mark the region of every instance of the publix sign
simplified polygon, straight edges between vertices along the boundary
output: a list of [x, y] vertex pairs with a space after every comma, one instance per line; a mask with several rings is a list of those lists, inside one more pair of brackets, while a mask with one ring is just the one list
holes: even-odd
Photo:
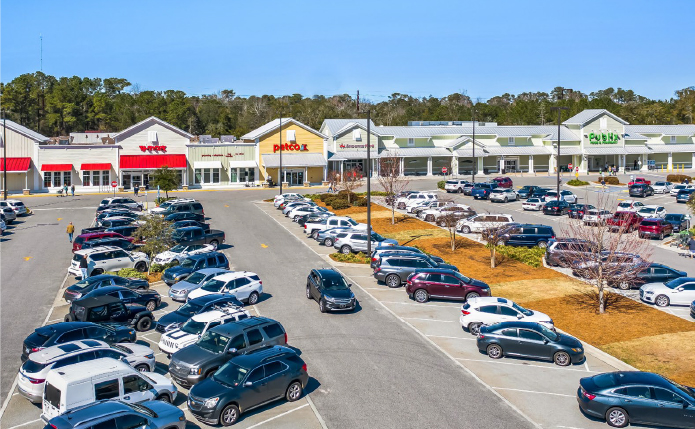
[[598, 133], [590, 132], [589, 135], [589, 140], [590, 144], [617, 144], [619, 140], [619, 133]]

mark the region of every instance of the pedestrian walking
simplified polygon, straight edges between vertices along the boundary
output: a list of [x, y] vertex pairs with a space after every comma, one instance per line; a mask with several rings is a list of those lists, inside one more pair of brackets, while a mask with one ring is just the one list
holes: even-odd
[[74, 230], [75, 230], [74, 226], [72, 222], [69, 222], [69, 224], [67, 227], [66, 231], [68, 235], [70, 243], [74, 242], [73, 241]]
[[88, 266], [87, 255], [85, 254], [80, 261], [79, 265], [83, 280], [87, 278], [87, 270]]
[[636, 159], [634, 162], [633, 168], [636, 170], [638, 166], [638, 163]]
[[137, 196], [138, 196], [139, 190], [139, 185], [137, 184], [135, 184], [133, 190], [134, 188], [134, 195]]
[[74, 197], [75, 191], [75, 186], [76, 185], [72, 184], [70, 190], [71, 190], [71, 194], [73, 198]]
[[642, 163], [641, 160], [638, 160], [638, 169], [641, 170]]
[[695, 257], [695, 238], [690, 238], [689, 244], [690, 256], [691, 258]]
[[68, 188], [67, 184], [64, 184], [63, 191], [64, 194], [67, 198], [68, 192]]

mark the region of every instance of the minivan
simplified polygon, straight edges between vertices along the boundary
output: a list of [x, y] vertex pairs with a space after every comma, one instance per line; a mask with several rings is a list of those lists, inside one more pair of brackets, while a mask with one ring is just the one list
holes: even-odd
[[545, 225], [525, 224], [521, 224], [508, 227], [507, 229], [501, 232], [501, 239], [505, 245], [512, 246], [537, 246], [542, 248], [546, 248], [551, 240], [555, 238], [555, 234], [553, 228]]
[[462, 233], [481, 232], [489, 228], [501, 227], [513, 222], [515, 221], [512, 216], [508, 214], [478, 214], [467, 219], [463, 219], [458, 222], [456, 226], [456, 230]]

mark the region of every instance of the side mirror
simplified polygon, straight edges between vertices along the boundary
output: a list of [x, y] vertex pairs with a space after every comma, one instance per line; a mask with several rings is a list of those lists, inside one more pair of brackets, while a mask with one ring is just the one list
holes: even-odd
[[235, 348], [232, 348], [228, 349], [227, 353], [230, 354], [235, 354], [237, 353], [237, 349]]
[[677, 291], [682, 292], [684, 290], [683, 287], [679, 287], [678, 289], [677, 287]]
[[352, 284], [348, 284], [348, 288], [351, 288], [352, 286]]
[[247, 387], [252, 387], [253, 385], [253, 383], [251, 382], [248, 382], [244, 383], [244, 386]]
[[518, 316], [517, 314], [517, 319], [521, 320], [523, 317], [523, 315], [519, 314]]
[[682, 405], [682, 408], [685, 409], [690, 407], [690, 404], [686, 401], [684, 401]]

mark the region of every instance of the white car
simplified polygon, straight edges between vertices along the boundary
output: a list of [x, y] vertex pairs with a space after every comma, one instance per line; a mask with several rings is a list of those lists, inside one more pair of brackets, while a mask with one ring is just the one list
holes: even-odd
[[10, 225], [16, 220], [17, 216], [17, 215], [13, 209], [9, 207], [0, 207], [0, 211], [4, 216], [3, 220], [9, 225]]
[[525, 210], [529, 210], [538, 211], [542, 210], [542, 209], [544, 205], [546, 203], [539, 198], [535, 197], [531, 197], [526, 200], [526, 201], [522, 202], [522, 209]]
[[158, 345], [160, 350], [168, 355], [172, 354], [183, 348], [195, 343], [206, 331], [220, 325], [245, 319], [252, 317], [248, 311], [232, 306], [226, 306], [195, 315], [182, 324], [180, 327], [169, 330], [162, 334]]
[[463, 180], [451, 179], [453, 180], [446, 180], [444, 188], [447, 193], [454, 192], [463, 193], [463, 189], [464, 185], [471, 183], [469, 181]]
[[87, 255], [87, 259], [88, 263], [87, 272], [88, 277], [101, 274], [110, 271], [117, 271], [123, 268], [133, 268], [141, 272], [146, 272], [149, 265], [149, 259], [145, 253], [141, 252], [129, 252], [118, 247], [114, 246], [99, 246], [92, 248], [76, 250], [67, 273], [77, 277], [82, 276], [79, 264], [84, 255]]
[[180, 263], [190, 255], [206, 253], [215, 251], [215, 246], [208, 244], [191, 244], [193, 245], [178, 244], [170, 249], [155, 256], [153, 263], [161, 265], [167, 264], [175, 260]]
[[663, 283], [647, 283], [640, 287], [640, 297], [643, 301], [656, 304], [658, 306], [663, 307], [671, 305], [690, 305], [695, 299], [695, 278], [689, 277], [682, 277]]
[[674, 184], [670, 182], [664, 181], [658, 181], [651, 185], [655, 193], [660, 193], [664, 194], [669, 193], [674, 186]]
[[664, 218], [667, 212], [664, 207], [655, 205], [646, 205], [636, 212], [637, 214], [643, 218]]
[[591, 209], [586, 211], [582, 219], [585, 225], [593, 225], [604, 224], [608, 219], [612, 218], [612, 214], [610, 211], [601, 209]]
[[6, 224], [4, 220], [5, 219], [0, 219], [0, 235], [3, 235], [7, 228]]
[[669, 192], [670, 196], [676, 197], [680, 190], [689, 189], [695, 189], [695, 184], [687, 184], [689, 185], [681, 184], [677, 184], [679, 185], [674, 185]]
[[228, 293], [233, 295], [240, 301], [248, 303], [250, 305], [255, 305], [258, 301], [263, 292], [262, 283], [258, 275], [252, 272], [242, 271], [227, 273], [216, 276], [209, 280], [202, 286], [189, 293], [188, 300], [215, 293]]
[[[560, 200], [564, 200], [570, 204], [575, 204], [577, 201], [577, 197], [572, 191], [566, 190], [560, 190]], [[544, 196], [544, 201], [553, 201], [558, 200], [557, 191], [548, 191]]]
[[426, 198], [424, 200], [417, 198], [419, 199], [413, 199], [406, 203], [405, 209], [407, 213], [412, 213], [413, 209], [417, 208], [415, 207], [419, 207], [426, 201], [436, 201], [437, 199], [437, 195], [429, 194], [425, 194], [424, 198]]
[[469, 218], [460, 220], [456, 226], [456, 230], [462, 233], [481, 232], [489, 228], [493, 228], [505, 226], [507, 224], [514, 222], [514, 220], [512, 216], [508, 214], [478, 214]]
[[554, 330], [554, 324], [552, 319], [546, 314], [526, 309], [520, 306], [512, 301], [505, 298], [493, 297], [478, 297], [468, 299], [466, 303], [462, 305], [461, 310], [460, 322], [462, 327], [474, 335], [478, 335], [480, 327], [484, 325], [490, 325], [502, 322], [513, 321], [535, 322], [540, 323], [549, 328]]
[[426, 221], [430, 222], [434, 222], [441, 217], [451, 213], [462, 212], [467, 212], [472, 211], [471, 207], [466, 205], [460, 204], [450, 204], [448, 205], [443, 205], [439, 207], [435, 208], [429, 208], [422, 211], [417, 214], [417, 217]]
[[[185, 202], [192, 203], [197, 201], [193, 199], [178, 198], [168, 200], [160, 204], [159, 206], [149, 209], [148, 212], [154, 214], [160, 214], [164, 212], [172, 205], [176, 203], [183, 203]], [[102, 201], [102, 205], [103, 203], [108, 199]]]
[[4, 201], [0, 201], [0, 207], [9, 207], [14, 211], [17, 216], [21, 216], [27, 214], [27, 210], [23, 202], [19, 200], [15, 199], [9, 199]]
[[275, 207], [279, 207], [285, 200], [292, 199], [304, 199], [303, 195], [296, 193], [282, 193], [284, 194], [276, 195], [274, 198], [274, 205]]
[[322, 207], [308, 206], [301, 207], [296, 207], [292, 209], [292, 210], [288, 212], [287, 217], [296, 221], [299, 217], [310, 214], [320, 214], [333, 215], [333, 213], [329, 212], [326, 208]]
[[616, 211], [627, 212], [637, 212], [646, 205], [639, 201], [630, 200], [626, 200], [619, 203]]
[[283, 215], [287, 216], [289, 212], [296, 208], [303, 207], [314, 207], [318, 206], [314, 203], [310, 201], [292, 201], [287, 204], [282, 210]]
[[492, 190], [489, 196], [489, 200], [492, 202], [501, 202], [516, 201], [519, 199], [517, 193], [513, 189], [507, 188], [497, 188]]
[[100, 207], [107, 206], [113, 204], [119, 204], [127, 206], [133, 210], [142, 210], [143, 204], [134, 200], [130, 198], [122, 197], [109, 197], [104, 199], [100, 203]]
[[415, 193], [412, 193], [406, 196], [396, 199], [396, 208], [401, 209], [407, 209], [407, 206], [412, 206], [419, 202], [422, 202], [428, 200], [436, 200], [437, 196], [431, 193], [419, 192]]

